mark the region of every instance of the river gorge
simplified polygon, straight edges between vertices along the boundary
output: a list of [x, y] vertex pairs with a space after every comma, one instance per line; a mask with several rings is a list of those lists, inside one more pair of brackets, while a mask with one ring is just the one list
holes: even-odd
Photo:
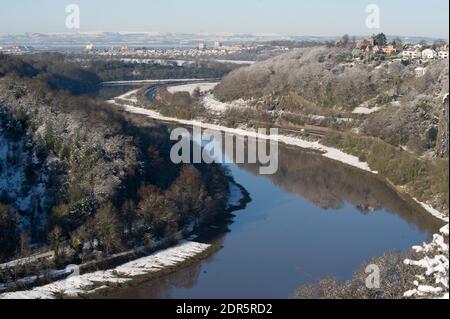
[[331, 276], [344, 280], [350, 279], [354, 271], [365, 261], [392, 251], [407, 251], [414, 245], [428, 240], [444, 224], [422, 209], [417, 203], [401, 197], [383, 181], [375, 175], [323, 157], [316, 153], [295, 147], [279, 145], [279, 171], [274, 175], [259, 175], [259, 164], [227, 164], [235, 180], [249, 192], [252, 200], [245, 208], [235, 213], [226, 224], [220, 223], [210, 226], [210, 231], [194, 240], [201, 242], [219, 245], [223, 248], [207, 259], [152, 281], [110, 292], [107, 298], [287, 298], [300, 286]]

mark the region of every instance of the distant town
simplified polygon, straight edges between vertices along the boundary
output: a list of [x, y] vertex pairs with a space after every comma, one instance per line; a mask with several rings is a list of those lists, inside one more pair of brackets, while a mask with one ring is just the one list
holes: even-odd
[[86, 54], [102, 57], [112, 58], [116, 57], [127, 58], [133, 58], [132, 62], [141, 63], [145, 63], [147, 59], [176, 59], [188, 59], [188, 60], [200, 58], [223, 58], [223, 59], [247, 56], [254, 56], [262, 54], [274, 55], [283, 53], [290, 49], [283, 46], [264, 44], [246, 44], [224, 45], [219, 41], [215, 41], [212, 46], [208, 46], [205, 42], [199, 42], [196, 47], [186, 48], [130, 48], [127, 44], [123, 45], [119, 48], [103, 49], [97, 50], [94, 44], [90, 43], [86, 45], [85, 50]]
[[[372, 61], [402, 61], [402, 63], [416, 65], [415, 72], [417, 77], [425, 76], [428, 65], [439, 60], [448, 59], [449, 49], [448, 41], [442, 40], [409, 40], [398, 37], [389, 39], [383, 32], [372, 36], [359, 39], [345, 35], [341, 38], [336, 40], [324, 39], [320, 41], [316, 39], [304, 39], [300, 41], [282, 40], [277, 41], [249, 42], [226, 44], [218, 40], [200, 41], [189, 47], [169, 47], [165, 48], [132, 46], [125, 44], [104, 48], [103, 46], [97, 47], [94, 42], [87, 43], [76, 55], [81, 55], [86, 59], [96, 59], [119, 60], [124, 63], [147, 64], [174, 65], [182, 66], [197, 60], [212, 60], [223, 63], [250, 64], [284, 53], [296, 48], [319, 45], [325, 45], [331, 47], [343, 46], [352, 48], [352, 59], [346, 62], [350, 64], [365, 63]], [[38, 53], [46, 50], [53, 51], [59, 51], [46, 48], [38, 50], [32, 46], [14, 44], [7, 47], [0, 46], [0, 53], [15, 55]]]
[[[114, 59], [121, 58], [124, 62], [143, 63], [150, 63], [157, 59], [179, 59], [188, 60], [216, 58], [217, 59], [228, 59], [236, 63], [245, 58], [252, 60], [262, 56], [271, 57], [289, 51], [289, 47], [272, 43], [256, 43], [224, 44], [219, 41], [215, 41], [211, 46], [204, 42], [199, 42], [197, 45], [188, 47], [171, 47], [167, 48], [149, 47], [138, 47], [125, 44], [108, 48], [98, 47], [92, 42], [86, 44], [83, 49], [75, 53], [87, 55], [91, 57], [108, 58]], [[20, 55], [41, 52], [46, 50], [51, 51], [63, 51], [55, 49], [42, 49], [38, 50], [31, 46], [17, 45], [15, 44], [7, 47], [0, 47], [0, 53]]]
[[[214, 39], [212, 35], [195, 43], [196, 36], [192, 35], [189, 41], [183, 38], [186, 43], [182, 45], [167, 44], [163, 46], [155, 44], [147, 45], [137, 45], [136, 39], [143, 40], [142, 35], [114, 35], [117, 42], [121, 41], [130, 40], [132, 44], [120, 43], [106, 47], [99, 37], [78, 37], [75, 41], [90, 40], [83, 45], [73, 45], [72, 38], [66, 38], [69, 44], [64, 47], [63, 36], [57, 46], [53, 45], [44, 46], [41, 38], [33, 43], [40, 44], [37, 46], [26, 44], [11, 43], [14, 39], [8, 37], [9, 45], [2, 45], [0, 40], [0, 53], [17, 55], [49, 51], [71, 51], [92, 57], [112, 59], [119, 59], [125, 62], [138, 63], [154, 63], [156, 59], [177, 61], [181, 64], [187, 61], [201, 59], [214, 59], [226, 62], [243, 63], [251, 63], [257, 60], [262, 60], [288, 51], [295, 48], [318, 45], [337, 46], [353, 46], [353, 62], [366, 62], [371, 60], [400, 59], [406, 63], [413, 63], [421, 66], [434, 60], [443, 59], [448, 59], [448, 42], [444, 40], [412, 38], [389, 37], [381, 33], [367, 38], [361, 37], [357, 38], [346, 35], [341, 38], [326, 38], [310, 37], [286, 38], [266, 37], [253, 38], [248, 35], [244, 38], [232, 37], [218, 37]], [[18, 37], [16, 39], [30, 42], [29, 38]]]
[[416, 44], [404, 43], [400, 39], [396, 39], [389, 43], [388, 43], [385, 34], [380, 34], [369, 38], [358, 40], [354, 42], [353, 56], [362, 60], [366, 59], [381, 58], [385, 56], [391, 57], [394, 56], [408, 60], [421, 62], [418, 60], [427, 61], [437, 59], [448, 59], [448, 53], [449, 47], [447, 42], [441, 40], [435, 41], [432, 45], [424, 41]]

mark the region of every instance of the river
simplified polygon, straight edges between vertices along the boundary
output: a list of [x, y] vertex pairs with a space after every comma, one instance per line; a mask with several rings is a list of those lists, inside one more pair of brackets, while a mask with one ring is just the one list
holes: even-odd
[[389, 251], [408, 250], [412, 246], [426, 241], [442, 226], [441, 222], [425, 212], [416, 204], [403, 199], [376, 176], [295, 147], [280, 146], [279, 170], [277, 174], [269, 176], [258, 174], [260, 166], [227, 164], [237, 182], [247, 189], [252, 199], [245, 209], [235, 212], [228, 225], [212, 225], [210, 234], [198, 240], [203, 242], [219, 244], [224, 247], [208, 259], [161, 278], [138, 285], [111, 292], [107, 298], [141, 298], [287, 298], [301, 285], [314, 282], [331, 275], [343, 280], [351, 278], [353, 272], [368, 258], [380, 256]]

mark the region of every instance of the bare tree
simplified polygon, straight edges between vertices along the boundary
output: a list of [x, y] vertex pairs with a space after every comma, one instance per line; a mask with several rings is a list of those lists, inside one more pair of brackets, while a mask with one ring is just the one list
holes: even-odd
[[109, 255], [112, 251], [120, 249], [122, 246], [120, 229], [116, 210], [111, 203], [105, 204], [105, 206], [98, 210], [94, 218], [93, 223], [95, 228], [95, 232], [100, 244], [105, 250], [105, 254]]

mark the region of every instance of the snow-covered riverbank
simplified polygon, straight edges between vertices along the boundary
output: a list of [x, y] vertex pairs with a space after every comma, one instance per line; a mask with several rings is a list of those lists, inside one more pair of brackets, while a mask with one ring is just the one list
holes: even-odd
[[422, 206], [422, 208], [435, 217], [443, 221], [448, 223], [449, 221], [449, 217], [440, 212], [434, 208], [432, 206], [425, 203], [421, 202], [415, 198], [412, 199], [418, 203], [418, 204]]
[[323, 152], [323, 156], [358, 168], [372, 173], [377, 175], [377, 172], [370, 169], [367, 163], [361, 161], [355, 156], [347, 154], [337, 149], [325, 146], [317, 142], [308, 141], [297, 137], [293, 137], [285, 135], [271, 135], [263, 134], [246, 129], [236, 128], [231, 128], [215, 124], [207, 123], [196, 120], [186, 120], [164, 116], [153, 110], [141, 108], [130, 105], [124, 105], [109, 101], [109, 102], [121, 107], [126, 111], [135, 114], [144, 115], [156, 120], [168, 122], [175, 122], [184, 125], [200, 127], [206, 129], [214, 130], [252, 138], [256, 138], [285, 143], [285, 144], [290, 145], [297, 146], [302, 148], [315, 150]]
[[184, 242], [178, 246], [157, 252], [147, 257], [138, 259], [109, 270], [103, 271], [99, 271], [78, 276], [72, 276], [63, 280], [29, 290], [1, 294], [0, 299], [54, 299], [63, 295], [69, 297], [77, 297], [81, 295], [87, 295], [95, 293], [102, 289], [108, 288], [108, 285], [118, 285], [128, 283], [139, 277], [155, 274], [169, 267], [176, 267], [189, 260], [205, 252], [211, 247], [211, 245], [192, 242]]
[[[195, 234], [186, 239], [189, 240], [175, 247], [159, 251], [149, 256], [135, 260], [109, 270], [87, 273], [81, 276], [68, 277], [67, 279], [56, 281], [50, 284], [32, 289], [21, 291], [0, 294], [0, 299], [54, 299], [62, 296], [69, 297], [77, 297], [81, 295], [87, 295], [95, 293], [103, 289], [113, 288], [118, 285], [126, 284], [132, 281], [137, 277], [157, 274], [158, 271], [165, 271], [169, 269], [175, 268], [186, 261], [194, 258], [199, 259], [209, 255], [209, 252], [203, 255], [212, 245], [193, 242], [199, 236]], [[249, 196], [245, 189], [233, 181], [230, 181], [230, 192], [227, 205], [227, 212], [231, 212], [242, 209], [246, 205], [249, 200]], [[39, 259], [50, 258], [54, 258], [54, 251], [49, 253], [36, 255], [14, 261], [1, 265], [0, 268], [14, 267], [19, 264], [25, 265]], [[85, 268], [87, 264], [75, 266], [71, 265], [62, 270], [53, 270], [54, 279], [69, 275], [73, 270]], [[18, 287], [23, 287], [23, 284], [32, 285], [36, 285], [38, 281], [48, 277], [45, 275], [27, 277], [17, 281]], [[141, 252], [142, 248], [138, 248], [131, 251], [118, 254], [108, 257], [108, 259], [112, 259], [129, 255], [131, 258], [136, 252]], [[15, 285], [9, 285], [0, 284], [0, 291], [6, 291]], [[191, 225], [185, 231], [192, 232]]]
[[[295, 146], [306, 149], [314, 150], [322, 153], [322, 156], [354, 167], [374, 174], [378, 174], [378, 172], [370, 169], [368, 163], [360, 161], [358, 157], [346, 153], [338, 149], [325, 146], [318, 142], [305, 140], [296, 136], [280, 135], [273, 135], [261, 134], [257, 132], [241, 128], [230, 128], [225, 126], [203, 122], [196, 120], [186, 120], [163, 116], [157, 111], [141, 108], [127, 104], [120, 104], [113, 100], [107, 102], [123, 108], [123, 110], [130, 113], [143, 115], [156, 120], [178, 123], [184, 125], [200, 127], [204, 129], [209, 129], [246, 137], [257, 138], [280, 142], [289, 145]], [[426, 211], [435, 217], [445, 222], [449, 223], [449, 217], [433, 208], [428, 204], [417, 201]], [[127, 95], [130, 102], [134, 99]]]

